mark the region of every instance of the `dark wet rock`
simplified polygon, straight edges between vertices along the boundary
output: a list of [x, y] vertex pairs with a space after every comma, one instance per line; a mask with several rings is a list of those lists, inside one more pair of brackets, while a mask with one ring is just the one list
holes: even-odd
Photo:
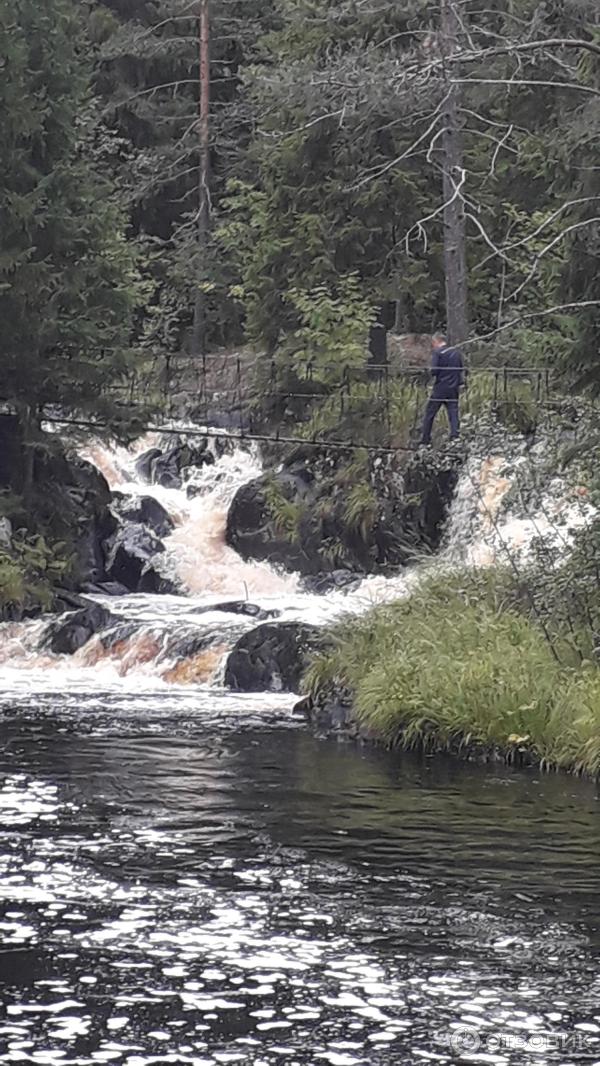
[[152, 484], [152, 464], [161, 454], [161, 448], [153, 447], [141, 454], [137, 459], [135, 463], [135, 469], [138, 479], [148, 484]]
[[336, 570], [328, 574], [323, 574], [311, 575], [304, 578], [302, 582], [302, 586], [303, 590], [309, 593], [320, 595], [333, 591], [340, 591], [349, 592], [355, 589], [363, 578], [350, 571], [346, 570]]
[[113, 493], [112, 502], [112, 509], [120, 521], [146, 526], [160, 538], [168, 536], [176, 526], [165, 507], [152, 496], [130, 496], [120, 493]]
[[246, 616], [261, 621], [277, 617], [281, 612], [277, 610], [266, 610], [257, 605], [242, 601], [229, 602], [195, 608], [188, 613], [197, 614], [203, 614], [213, 612], [222, 612], [226, 613]]
[[320, 571], [323, 566], [318, 544], [309, 543], [307, 537], [301, 544], [292, 533], [282, 532], [275, 513], [274, 498], [298, 508], [298, 516], [302, 504], [309, 503], [308, 483], [304, 477], [292, 472], [283, 471], [265, 474], [241, 487], [235, 495], [228, 513], [226, 535], [227, 543], [245, 559], [266, 560], [274, 564], [279, 564], [292, 571], [308, 574]]
[[114, 624], [99, 636], [102, 646], [106, 651], [110, 651], [122, 642], [127, 641], [140, 632], [141, 626], [140, 622], [118, 621], [113, 619]]
[[131, 524], [124, 527], [117, 532], [108, 549], [107, 560], [107, 571], [111, 579], [123, 585], [131, 592], [149, 592], [156, 593], [164, 590], [165, 580], [152, 564], [157, 556], [164, 551], [164, 544], [153, 532], [144, 526]]
[[[27, 512], [19, 516], [19, 524], [37, 534], [42, 534], [49, 545], [60, 542], [66, 545], [66, 551], [72, 558], [68, 581], [74, 589], [87, 581], [103, 581], [106, 576], [102, 543], [116, 531], [117, 523], [110, 509], [110, 489], [104, 477], [95, 466], [75, 456], [68, 454], [58, 436], [49, 434], [33, 450], [33, 486]], [[17, 495], [21, 494], [25, 475], [22, 433], [18, 420], [12, 416], [0, 416], [0, 490], [5, 489]]]
[[324, 645], [324, 634], [320, 628], [296, 622], [267, 623], [242, 635], [228, 658], [225, 675], [225, 682], [228, 687], [238, 691], [298, 691], [302, 675], [308, 666], [311, 655]]
[[111, 493], [105, 478], [96, 467], [86, 461], [61, 454], [37, 457], [34, 470], [36, 483], [44, 484], [47, 501], [44, 507], [37, 506], [42, 512], [40, 516], [41, 524], [56, 527], [56, 535], [60, 536], [62, 525], [67, 543], [72, 543], [75, 551], [73, 572], [75, 585], [79, 586], [85, 582], [103, 581], [106, 575], [103, 544], [116, 531], [117, 523], [110, 509]]
[[66, 615], [57, 622], [51, 625], [49, 634], [44, 642], [46, 647], [54, 654], [71, 655], [82, 647], [96, 634], [107, 628], [112, 620], [110, 612], [105, 608], [97, 604], [90, 604], [82, 609]]
[[77, 592], [67, 589], [57, 588], [55, 594], [54, 606], [55, 610], [65, 612], [83, 610], [94, 605], [89, 599]]
[[152, 461], [151, 468], [151, 482], [166, 488], [177, 489], [181, 489], [182, 485], [181, 469], [179, 463], [179, 449], [175, 447], [170, 449], [165, 452], [160, 454]]
[[[226, 540], [244, 559], [266, 560], [322, 582], [325, 591], [351, 581], [352, 576], [407, 564], [425, 552], [432, 552], [439, 546], [462, 460], [459, 455], [399, 457], [390, 455], [371, 457], [359, 471], [351, 455], [297, 447], [281, 468], [268, 472], [238, 489], [228, 512]], [[328, 585], [324, 575], [333, 574]]]
[[119, 597], [124, 595], [128, 595], [130, 590], [121, 583], [114, 581], [108, 581], [100, 583], [91, 583], [85, 584], [82, 588], [83, 592], [92, 595], [111, 597]]
[[151, 482], [168, 488], [181, 489], [185, 475], [192, 469], [214, 464], [215, 456], [209, 446], [207, 438], [198, 438], [197, 442], [190, 443], [184, 439], [174, 438], [174, 442], [157, 456], [152, 459], [150, 465], [150, 476]]
[[415, 456], [405, 467], [397, 485], [389, 477], [384, 465], [375, 469], [375, 485], [382, 503], [381, 516], [374, 534], [378, 557], [394, 565], [404, 565], [414, 560], [415, 555], [424, 552], [433, 552], [439, 547], [449, 509], [457, 483], [461, 459], [460, 454], [437, 456], [433, 453]]
[[320, 692], [315, 697], [311, 696], [304, 697], [294, 708], [294, 712], [303, 715], [311, 728], [320, 737], [336, 736], [341, 738], [356, 739], [360, 737], [367, 738], [354, 719], [352, 707], [352, 693], [342, 685], [332, 685]]

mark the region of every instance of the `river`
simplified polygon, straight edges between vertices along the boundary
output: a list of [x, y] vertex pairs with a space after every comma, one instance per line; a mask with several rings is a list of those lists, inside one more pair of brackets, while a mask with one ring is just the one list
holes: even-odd
[[[221, 612], [194, 613], [198, 607], [244, 593], [289, 617], [324, 621], [378, 597], [400, 595], [418, 576], [368, 580], [348, 596], [305, 596], [295, 577], [239, 561], [223, 543], [224, 513], [234, 487], [255, 470], [256, 458], [236, 452], [205, 473], [205, 491], [190, 501], [154, 490], [181, 519], [167, 550], [167, 562], [189, 586], [188, 597], [126, 596], [112, 607], [129, 626], [128, 636], [104, 649], [94, 641], [71, 658], [53, 657], [37, 649], [41, 622], [3, 628], [0, 645], [0, 814], [3, 831], [0, 843], [3, 1012], [0, 1022], [0, 1062], [72, 1066], [161, 1064], [284, 1066], [382, 1066], [430, 1062], [555, 1063], [600, 1062], [600, 830], [597, 786], [568, 778], [404, 756], [314, 739], [293, 712], [294, 696], [278, 693], [232, 694], [220, 682], [227, 647], [253, 621]], [[467, 483], [458, 494], [446, 552], [451, 555], [478, 521]], [[208, 635], [208, 644], [191, 665], [180, 652], [191, 631]], [[112, 455], [112, 483], [132, 492], [127, 457]], [[490, 498], [507, 489], [497, 480], [483, 486]], [[489, 542], [470, 536], [469, 551]]]

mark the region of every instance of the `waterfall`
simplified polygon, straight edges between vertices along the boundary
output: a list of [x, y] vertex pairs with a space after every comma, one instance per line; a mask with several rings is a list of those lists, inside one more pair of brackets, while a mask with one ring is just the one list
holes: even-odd
[[181, 489], [143, 483], [136, 472], [136, 461], [142, 452], [159, 441], [147, 436], [131, 449], [90, 443], [83, 455], [103, 472], [112, 490], [134, 497], [152, 496], [164, 506], [175, 524], [174, 531], [164, 539], [165, 552], [156, 558], [164, 575], [176, 579], [187, 592], [179, 596], [144, 594], [100, 598], [112, 614], [112, 624], [71, 656], [56, 656], [45, 650], [43, 636], [48, 626], [48, 619], [0, 626], [0, 687], [70, 686], [73, 691], [94, 685], [121, 691], [124, 686], [152, 691], [158, 687], [209, 686], [221, 678], [224, 660], [240, 635], [257, 625], [255, 618], [216, 608], [226, 601], [248, 601], [282, 620], [329, 624], [341, 615], [360, 614], [375, 604], [405, 597], [429, 574], [452, 571], [459, 567], [484, 567], [507, 562], [507, 550], [515, 560], [525, 562], [537, 537], [567, 552], [574, 530], [589, 522], [595, 511], [582, 488], [569, 486], [559, 476], [550, 479], [532, 507], [525, 507], [519, 489], [526, 462], [523, 456], [470, 457], [462, 470], [449, 515], [444, 545], [438, 556], [426, 558], [394, 576], [367, 576], [349, 592], [337, 591], [321, 596], [303, 593], [298, 575], [281, 572], [266, 563], [245, 562], [225, 543], [226, 514], [237, 489], [263, 472], [257, 450], [230, 446], [210, 464], [185, 470]]
[[94, 463], [105, 476], [111, 489], [133, 496], [152, 496], [162, 504], [175, 522], [176, 529], [165, 541], [165, 556], [159, 565], [166, 577], [177, 578], [191, 595], [244, 600], [252, 593], [264, 598], [296, 593], [298, 589], [298, 578], [291, 574], [282, 574], [266, 563], [245, 562], [225, 543], [225, 528], [228, 509], [238, 489], [263, 472], [258, 450], [252, 443], [244, 448], [236, 447], [226, 452], [213, 464], [187, 470], [182, 489], [174, 489], [140, 482], [135, 470], [135, 461], [143, 451], [160, 442], [156, 435], [146, 437], [131, 449], [94, 445], [86, 451], [85, 458]]

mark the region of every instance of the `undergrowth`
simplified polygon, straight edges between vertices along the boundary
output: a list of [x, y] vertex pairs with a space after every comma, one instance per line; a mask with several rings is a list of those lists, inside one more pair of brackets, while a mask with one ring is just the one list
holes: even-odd
[[600, 771], [600, 672], [593, 661], [577, 659], [571, 644], [558, 633], [552, 646], [537, 620], [524, 613], [520, 592], [509, 576], [495, 572], [487, 575], [457, 575], [431, 579], [408, 599], [373, 609], [361, 618], [344, 621], [333, 630], [331, 648], [314, 660], [305, 677], [305, 690], [315, 697], [340, 686], [352, 692], [355, 720], [367, 732], [386, 743], [411, 748], [454, 751], [468, 745], [500, 750], [507, 755], [521, 749], [544, 765], [597, 775]]
[[47, 610], [52, 606], [55, 588], [67, 574], [71, 564], [66, 555], [66, 548], [64, 544], [49, 545], [43, 536], [30, 536], [22, 532], [14, 537], [10, 549], [0, 549], [0, 617]]

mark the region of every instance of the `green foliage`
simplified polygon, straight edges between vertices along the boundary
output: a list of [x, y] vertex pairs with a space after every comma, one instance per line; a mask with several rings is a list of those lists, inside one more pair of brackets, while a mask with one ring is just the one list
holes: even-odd
[[299, 525], [303, 512], [302, 505], [296, 502], [287, 499], [276, 483], [270, 482], [265, 487], [265, 497], [268, 509], [272, 518], [277, 534], [292, 543], [296, 543], [299, 538]]
[[0, 619], [3, 612], [24, 610], [27, 612], [50, 608], [53, 602], [55, 586], [61, 582], [67, 574], [71, 565], [66, 553], [66, 546], [60, 543], [50, 544], [41, 536], [32, 536], [23, 531], [14, 538], [11, 550], [0, 549]]
[[409, 747], [457, 750], [465, 745], [497, 748], [509, 755], [522, 748], [546, 765], [594, 774], [600, 772], [600, 672], [589, 662], [579, 667], [558, 661], [538, 624], [517, 611], [518, 594], [509, 577], [487, 578], [465, 574], [431, 580], [406, 600], [374, 609], [362, 618], [344, 622], [332, 631], [333, 649], [314, 661], [305, 678], [305, 689], [316, 696], [329, 688], [343, 686], [353, 694], [355, 718], [364, 729], [386, 742]]
[[39, 403], [60, 403], [65, 410], [105, 411], [110, 407], [106, 390], [127, 370], [132, 310], [136, 299], [135, 259], [128, 245], [111, 184], [96, 165], [94, 108], [89, 91], [90, 70], [84, 62], [85, 46], [78, 11], [70, 0], [5, 0], [0, 15], [0, 46], [5, 62], [0, 90], [0, 136], [3, 164], [0, 180], [0, 233], [3, 241], [0, 262], [0, 368], [4, 396], [21, 407], [35, 408]]
[[374, 316], [373, 308], [362, 292], [359, 280], [355, 274], [339, 278], [334, 292], [323, 285], [308, 291], [290, 288], [287, 298], [296, 313], [299, 323], [292, 335], [293, 359], [309, 365], [314, 375], [326, 384], [340, 381], [348, 368], [364, 366], [365, 341]]
[[358, 533], [363, 541], [367, 542], [370, 534], [374, 527], [379, 513], [379, 506], [377, 498], [371, 486], [366, 482], [359, 482], [352, 487], [349, 492], [343, 514], [344, 520], [349, 530]]

